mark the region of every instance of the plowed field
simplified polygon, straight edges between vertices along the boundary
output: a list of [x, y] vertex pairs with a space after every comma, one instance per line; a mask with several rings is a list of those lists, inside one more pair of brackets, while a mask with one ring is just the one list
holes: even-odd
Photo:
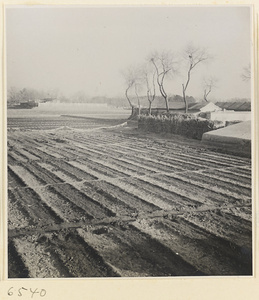
[[252, 275], [252, 221], [251, 192], [251, 160], [246, 158], [215, 152], [197, 142], [173, 136], [169, 138], [140, 134], [136, 129], [109, 126], [118, 125], [121, 121], [59, 117], [49, 118], [8, 118], [8, 232], [9, 278], [98, 277], [147, 276], [248, 275]]

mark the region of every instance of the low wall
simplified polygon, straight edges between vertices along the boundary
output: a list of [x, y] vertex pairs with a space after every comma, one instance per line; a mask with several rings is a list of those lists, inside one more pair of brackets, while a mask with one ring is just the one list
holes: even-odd
[[138, 118], [138, 129], [149, 132], [160, 133], [167, 133], [176, 134], [190, 138], [197, 139], [201, 140], [203, 133], [204, 133], [215, 129], [215, 125], [212, 121], [204, 119], [194, 118], [196, 117], [186, 114], [176, 114], [172, 115], [149, 116], [141, 115]]

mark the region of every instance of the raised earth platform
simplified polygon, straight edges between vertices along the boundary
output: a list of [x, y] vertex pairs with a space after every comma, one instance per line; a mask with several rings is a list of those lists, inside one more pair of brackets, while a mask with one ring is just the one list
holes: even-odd
[[202, 142], [216, 147], [234, 152], [243, 156], [251, 156], [251, 121], [243, 122], [213, 131], [205, 133], [202, 138]]

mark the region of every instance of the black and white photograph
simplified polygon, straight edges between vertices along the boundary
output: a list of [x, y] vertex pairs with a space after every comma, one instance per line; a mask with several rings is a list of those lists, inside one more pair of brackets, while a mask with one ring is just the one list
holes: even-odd
[[225, 276], [253, 277], [253, 190], [252, 186], [253, 140], [253, 80], [254, 76], [252, 6], [163, 6], [7, 5], [5, 11], [7, 171], [7, 218], [8, 228], [7, 279], [100, 278], [159, 278]]

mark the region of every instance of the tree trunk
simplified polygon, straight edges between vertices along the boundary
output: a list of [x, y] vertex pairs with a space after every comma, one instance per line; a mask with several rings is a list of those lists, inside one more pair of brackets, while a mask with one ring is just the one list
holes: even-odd
[[128, 87], [125, 92], [125, 95], [128, 101], [130, 106], [131, 106], [131, 107], [133, 111], [133, 106], [128, 96], [128, 91], [130, 87]]
[[164, 90], [163, 84], [159, 84], [159, 86], [160, 92], [165, 101], [167, 113], [169, 113], [169, 110], [168, 97], [165, 91]]
[[208, 92], [207, 91], [205, 88], [204, 95], [204, 99], [207, 103], [208, 101], [207, 97], [211, 91], [211, 86]]
[[188, 102], [186, 98], [184, 84], [182, 84], [183, 88], [183, 98], [185, 105], [185, 113], [188, 113]]
[[165, 100], [167, 113], [169, 113], [169, 107], [168, 98], [166, 95]]
[[151, 101], [149, 101], [149, 115], [151, 115]]

